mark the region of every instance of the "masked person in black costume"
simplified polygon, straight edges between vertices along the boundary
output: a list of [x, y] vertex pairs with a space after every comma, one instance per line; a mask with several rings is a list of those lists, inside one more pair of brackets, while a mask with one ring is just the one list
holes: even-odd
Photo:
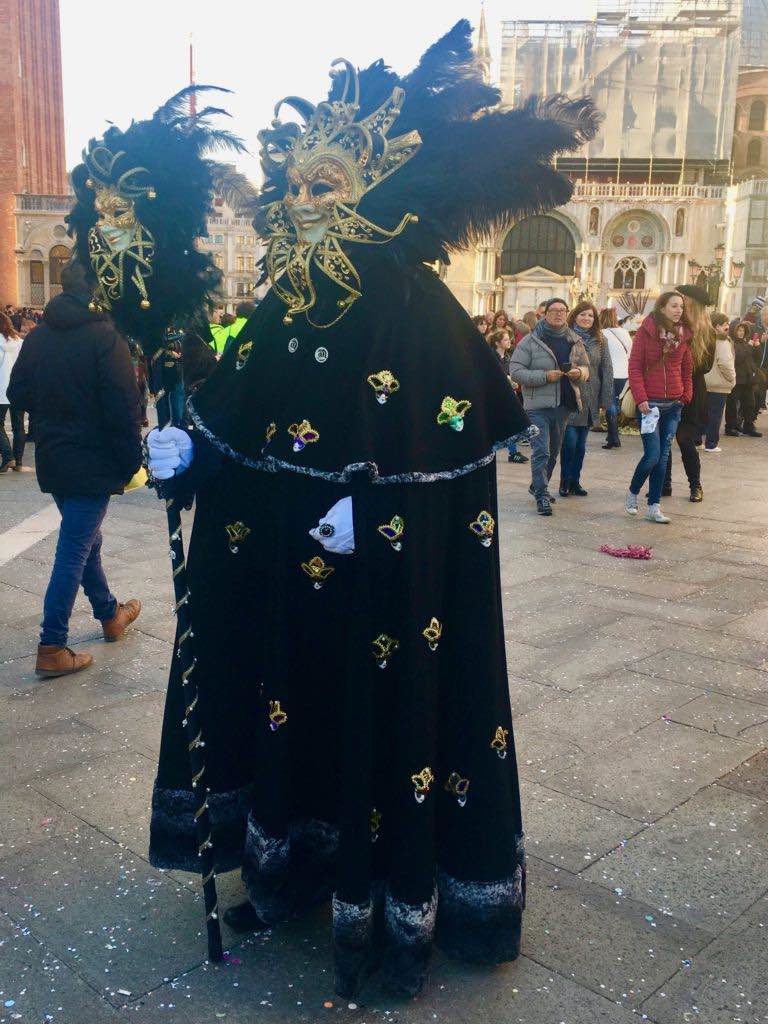
[[[525, 890], [523, 835], [506, 671], [496, 526], [495, 452], [532, 429], [499, 365], [467, 315], [429, 265], [517, 214], [565, 203], [572, 190], [550, 161], [595, 135], [598, 118], [590, 101], [559, 98], [505, 112], [487, 112], [500, 98], [473, 66], [469, 25], [462, 21], [402, 79], [380, 61], [358, 73], [348, 62], [336, 62], [329, 99], [317, 105], [291, 97], [302, 123], [276, 121], [260, 135], [265, 182], [255, 223], [268, 244], [266, 268], [273, 285], [230, 350], [189, 403], [195, 443], [191, 466], [166, 480], [166, 491], [197, 498], [188, 563], [197, 682], [217, 870], [241, 868], [251, 905], [231, 909], [228, 919], [238, 925], [276, 924], [332, 896], [336, 991], [350, 997], [377, 963], [396, 992], [416, 994], [423, 985], [433, 939], [451, 956], [491, 965], [518, 957]], [[152, 816], [150, 857], [160, 867], [196, 870], [197, 853], [178, 668], [171, 675]], [[177, 466], [172, 452], [181, 432], [172, 429], [149, 435], [150, 467], [168, 478]], [[464, 157], [478, 150], [492, 155], [480, 164]]]

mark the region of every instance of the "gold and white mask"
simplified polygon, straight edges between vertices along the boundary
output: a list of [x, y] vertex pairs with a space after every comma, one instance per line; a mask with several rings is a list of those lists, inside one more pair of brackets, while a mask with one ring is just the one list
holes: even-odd
[[[383, 229], [357, 212], [357, 206], [365, 194], [402, 166], [418, 151], [422, 141], [415, 130], [390, 140], [387, 136], [400, 112], [405, 93], [398, 87], [376, 111], [359, 120], [359, 75], [349, 62], [337, 59], [331, 67], [344, 67], [344, 81], [341, 99], [313, 105], [297, 97], [288, 97], [277, 104], [272, 128], [258, 133], [262, 148], [262, 167], [268, 179], [283, 171], [286, 183], [285, 197], [265, 207], [261, 224], [268, 240], [266, 266], [276, 292], [288, 308], [284, 320], [290, 324], [297, 313], [309, 313], [317, 300], [317, 273], [334, 284], [339, 292], [337, 303], [340, 313], [329, 323], [313, 325], [327, 327], [338, 321], [361, 294], [360, 277], [345, 250], [346, 243], [384, 244], [397, 237], [416, 216], [407, 213], [393, 230]], [[303, 125], [280, 122], [279, 113], [284, 104], [292, 108], [302, 117]]]
[[146, 168], [135, 167], [115, 177], [115, 168], [123, 153], [113, 154], [105, 145], [91, 145], [82, 157], [90, 175], [85, 185], [94, 191], [94, 206], [97, 216], [96, 224], [88, 231], [88, 245], [91, 265], [97, 280], [96, 296], [93, 304], [95, 308], [111, 309], [113, 302], [123, 299], [127, 275], [139, 294], [141, 308], [148, 308], [150, 304], [145, 280], [151, 276], [155, 242], [151, 232], [138, 220], [134, 201], [139, 197], [155, 198], [154, 189], [141, 178], [147, 174]]

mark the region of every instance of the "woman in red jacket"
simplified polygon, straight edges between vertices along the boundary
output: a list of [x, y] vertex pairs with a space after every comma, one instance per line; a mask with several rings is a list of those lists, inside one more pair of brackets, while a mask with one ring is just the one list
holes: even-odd
[[685, 319], [683, 297], [676, 290], [660, 294], [651, 314], [645, 319], [635, 336], [629, 360], [629, 385], [637, 406], [639, 421], [655, 407], [660, 415], [654, 429], [641, 435], [644, 451], [632, 477], [625, 505], [626, 514], [637, 515], [639, 493], [645, 481], [649, 480], [647, 520], [658, 523], [667, 523], [671, 520], [661, 512], [659, 503], [671, 444], [679, 425], [683, 406], [692, 400], [692, 357], [690, 345], [691, 331]]

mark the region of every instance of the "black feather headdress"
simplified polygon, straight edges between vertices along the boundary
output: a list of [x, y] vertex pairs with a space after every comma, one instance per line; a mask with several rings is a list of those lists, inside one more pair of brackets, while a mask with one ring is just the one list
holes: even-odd
[[124, 132], [113, 125], [100, 140], [92, 139], [71, 176], [76, 202], [67, 219], [70, 235], [75, 237], [77, 257], [95, 278], [95, 303], [108, 311], [121, 331], [137, 339], [148, 353], [161, 346], [167, 326], [184, 324], [202, 316], [217, 294], [222, 276], [209, 254], [196, 250], [195, 239], [206, 234], [206, 218], [211, 212], [211, 198], [217, 165], [205, 155], [221, 150], [244, 152], [242, 141], [229, 131], [211, 126], [210, 118], [227, 112], [216, 107], [205, 107], [198, 112], [190, 110], [190, 98], [215, 86], [189, 86], [172, 97], [147, 120], [132, 123]]
[[[401, 78], [380, 60], [356, 74], [359, 86], [357, 122], [366, 122], [397, 90], [400, 101], [393, 130], [399, 138], [415, 133], [421, 143], [396, 170], [364, 193], [355, 210], [368, 221], [392, 232], [407, 213], [412, 215], [406, 229], [385, 247], [387, 254], [421, 261], [448, 260], [448, 253], [490, 234], [516, 217], [539, 212], [567, 202], [573, 192], [571, 182], [554, 168], [553, 159], [595, 137], [601, 119], [591, 99], [584, 97], [572, 100], [560, 95], [544, 100], [532, 98], [516, 109], [499, 109], [500, 92], [485, 82], [473, 54], [470, 24], [464, 19], [428, 49], [412, 72]], [[267, 153], [264, 188], [259, 202], [266, 212], [284, 198], [288, 187], [287, 162], [270, 158], [301, 134], [298, 125], [283, 125], [261, 134]], [[334, 72], [327, 108], [344, 100], [349, 78], [344, 69]], [[289, 101], [306, 122], [316, 108], [293, 98]], [[257, 229], [268, 235], [273, 224], [262, 213], [255, 221]]]

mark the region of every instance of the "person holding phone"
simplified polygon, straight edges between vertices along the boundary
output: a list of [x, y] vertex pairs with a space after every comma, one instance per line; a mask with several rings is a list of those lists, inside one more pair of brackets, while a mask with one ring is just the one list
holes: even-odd
[[526, 411], [539, 432], [531, 441], [532, 482], [529, 490], [535, 496], [538, 515], [551, 516], [553, 499], [549, 492], [549, 483], [561, 449], [566, 423], [571, 412], [582, 412], [581, 385], [589, 379], [589, 360], [583, 341], [567, 324], [568, 306], [564, 299], [553, 298], [544, 303], [544, 314], [535, 327], [516, 347], [510, 361], [509, 373], [512, 380], [521, 385]]
[[[666, 291], [659, 296], [651, 314], [644, 319], [635, 336], [628, 366], [630, 388], [636, 403], [643, 445], [643, 455], [634, 471], [625, 502], [625, 513], [634, 516], [638, 513], [638, 496], [645, 481], [649, 480], [647, 520], [661, 524], [669, 523], [670, 519], [661, 512], [660, 499], [670, 448], [680, 422], [683, 405], [691, 402], [693, 395], [693, 361], [690, 344], [691, 330], [684, 316], [684, 299], [678, 291]], [[658, 419], [651, 429], [643, 432], [643, 420], [653, 408], [658, 409]]]

